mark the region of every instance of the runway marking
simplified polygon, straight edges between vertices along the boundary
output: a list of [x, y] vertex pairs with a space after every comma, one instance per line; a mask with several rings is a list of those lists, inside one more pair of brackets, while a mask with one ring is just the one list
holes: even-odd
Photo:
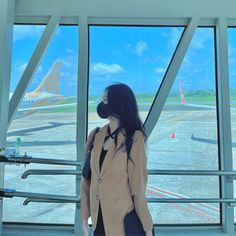
[[[166, 203], [168, 204], [173, 206], [173, 207], [181, 209], [185, 211], [190, 212], [195, 215], [199, 217], [208, 221], [209, 222], [213, 222], [217, 221], [217, 220], [213, 218], [209, 218], [211, 217], [205, 214], [202, 214], [199, 210], [201, 211], [201, 209], [199, 209], [190, 205], [191, 206], [182, 206], [175, 203]], [[164, 197], [163, 195], [159, 195], [159, 194], [150, 190], [148, 190], [148, 192], [153, 194], [154, 196], [155, 194], [161, 196], [163, 199]], [[193, 208], [196, 208], [198, 211], [197, 211]]]
[[[189, 212], [190, 211], [197, 216], [201, 218], [205, 219], [209, 222], [213, 222], [217, 221], [216, 219], [208, 215], [211, 214], [198, 206], [204, 207], [209, 209], [218, 214], [220, 213], [219, 209], [208, 204], [204, 203], [191, 203], [185, 207], [175, 203], [168, 203], [174, 206], [176, 208], [181, 208], [181, 209]], [[169, 196], [170, 196], [173, 198], [188, 198], [188, 197], [183, 195], [171, 192], [155, 187], [151, 185], [147, 185], [148, 189], [147, 188], [147, 193], [150, 193], [161, 198], [165, 198], [165, 196], [165, 195]], [[234, 216], [235, 221], [236, 220], [236, 216]], [[195, 211], [197, 210], [200, 211], [200, 212]], [[205, 214], [202, 214], [203, 212]], [[164, 195], [162, 194], [166, 194]], [[201, 211], [202, 213], [200, 213]], [[195, 205], [197, 206], [194, 206]]]

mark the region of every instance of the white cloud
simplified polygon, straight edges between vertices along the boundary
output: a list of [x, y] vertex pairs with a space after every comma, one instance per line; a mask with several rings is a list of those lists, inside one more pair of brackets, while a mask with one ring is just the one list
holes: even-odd
[[143, 52], [147, 50], [148, 48], [147, 43], [143, 41], [138, 41], [140, 42], [137, 42], [135, 49], [135, 53], [140, 56], [144, 53]]
[[[76, 85], [77, 84], [78, 72], [78, 66], [76, 54], [72, 53], [68, 53], [66, 57], [60, 59], [62, 62], [61, 76], [65, 79], [68, 86]], [[71, 49], [66, 49], [69, 50]]]
[[41, 36], [43, 31], [45, 27], [46, 26], [30, 25], [15, 25], [14, 28], [13, 39], [14, 41], [21, 40], [27, 38], [33, 38]]
[[[17, 70], [21, 75], [23, 73], [26, 68], [28, 64], [27, 62], [24, 62], [20, 64], [19, 65], [17, 69]], [[37, 72], [38, 73], [42, 71], [42, 66], [39, 66]]]
[[100, 63], [96, 63], [92, 65], [92, 69], [91, 67], [93, 73], [101, 75], [114, 74], [118, 74], [124, 72], [124, 70], [120, 65], [116, 64], [110, 64]]
[[213, 39], [214, 35], [213, 36], [213, 32], [212, 30], [208, 30], [203, 28], [204, 29], [199, 29], [197, 30], [195, 35], [190, 45], [192, 48], [197, 49], [202, 49], [205, 45], [206, 41], [211, 40], [209, 39]]
[[148, 46], [146, 42], [141, 40], [139, 41], [134, 45], [129, 43], [128, 45], [127, 43], [127, 48], [133, 53], [139, 56], [141, 56], [143, 53], [144, 52], [148, 49]]
[[165, 73], [166, 69], [163, 67], [159, 67], [155, 69], [155, 71], [158, 75], [159, 74]]
[[[190, 44], [190, 46], [194, 49], [202, 49], [205, 45], [206, 41], [213, 39], [213, 32], [212, 30], [208, 30], [203, 28], [203, 29], [200, 28], [199, 30], [198, 28]], [[169, 45], [172, 47], [176, 47], [181, 35], [183, 29], [179, 28], [172, 28], [169, 36], [170, 38]], [[167, 37], [165, 33], [163, 36], [166, 37]]]
[[24, 63], [20, 65], [19, 64], [18, 70], [20, 73], [24, 73], [23, 72], [27, 66], [28, 63], [24, 62], [26, 63]]
[[66, 53], [70, 54], [74, 54], [76, 52], [74, 50], [70, 49], [66, 49]]

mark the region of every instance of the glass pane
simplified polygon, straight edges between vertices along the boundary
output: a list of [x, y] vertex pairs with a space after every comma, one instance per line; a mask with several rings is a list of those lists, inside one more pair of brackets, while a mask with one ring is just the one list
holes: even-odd
[[[20, 140], [20, 153], [24, 155], [25, 151], [29, 155], [36, 158], [42, 158], [76, 160], [76, 118], [77, 76], [78, 62], [77, 58], [78, 52], [78, 27], [74, 26], [59, 26], [33, 79], [8, 131], [7, 138], [7, 146], [11, 149], [15, 148], [16, 140]], [[5, 178], [5, 187], [27, 192], [53, 194], [75, 196], [75, 176], [35, 175], [30, 176], [26, 179], [21, 179], [21, 175], [28, 169], [61, 169], [59, 170], [71, 169], [74, 167], [39, 164], [31, 164], [26, 166], [6, 165]], [[25, 199], [17, 198], [4, 200], [4, 221], [65, 224], [66, 223], [74, 224], [74, 218], [75, 204], [51, 203], [30, 203], [26, 206], [21, 205]], [[28, 26], [18, 26], [22, 35], [27, 34], [20, 39], [15, 36], [13, 51], [13, 60], [11, 84], [11, 88], [15, 88], [20, 78], [21, 74], [17, 73], [18, 68], [14, 65], [23, 61], [22, 68], [26, 66], [32, 52], [28, 52], [27, 57], [24, 52], [31, 48], [35, 47], [35, 37], [39, 40], [40, 35], [35, 34], [40, 26], [31, 26], [30, 25], [31, 32], [24, 29], [30, 27]], [[14, 35], [17, 32], [14, 28]]]
[[[231, 123], [232, 145], [233, 165], [233, 169], [236, 170], [236, 120], [236, 68], [235, 70], [236, 62], [236, 37], [235, 39], [236, 32], [236, 28], [229, 28], [228, 31], [228, 36], [229, 56], [229, 72], [230, 92], [230, 97], [231, 117]], [[236, 199], [236, 183], [234, 180], [234, 196]], [[234, 208], [235, 216], [234, 218], [236, 223], [236, 208]]]
[[[11, 72], [10, 97], [11, 97], [24, 71], [36, 46], [45, 28], [45, 26], [41, 25], [14, 25], [13, 34], [13, 40], [12, 59]], [[39, 69], [36, 74], [36, 76], [42, 76], [42, 69], [40, 66]]]
[[[148, 140], [149, 156], [148, 168], [153, 169], [176, 170], [218, 170], [217, 120], [216, 113], [215, 71], [214, 46], [214, 30], [211, 28], [198, 28], [194, 36], [168, 98], [160, 117]], [[205, 176], [198, 177], [190, 176], [162, 176], [152, 177], [150, 175], [149, 180], [150, 184], [148, 189], [158, 189], [155, 191], [156, 197], [193, 198], [219, 198], [219, 181], [217, 177], [212, 178]], [[220, 223], [219, 204], [167, 204], [157, 203], [157, 209], [153, 208], [153, 214], [155, 223], [175, 224], [178, 223], [186, 224], [190, 223], [194, 224], [201, 223]], [[193, 213], [190, 212], [189, 208], [197, 210]], [[200, 215], [204, 212], [204, 216]]]
[[141, 118], [144, 122], [154, 98], [156, 92], [164, 75], [166, 69], [173, 54], [179, 39], [183, 31], [183, 28], [173, 27], [132, 27], [110, 26], [92, 26], [90, 29], [90, 58], [89, 91], [89, 109], [88, 127], [89, 131], [95, 127], [104, 125], [105, 121], [100, 119], [96, 113], [96, 107], [102, 97], [105, 87], [116, 82], [121, 82], [130, 86], [133, 90], [136, 96], [139, 108]]

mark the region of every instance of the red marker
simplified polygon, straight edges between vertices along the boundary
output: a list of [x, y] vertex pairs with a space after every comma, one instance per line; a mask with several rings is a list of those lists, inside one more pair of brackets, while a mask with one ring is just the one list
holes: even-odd
[[175, 137], [174, 131], [171, 135], [171, 138], [174, 139]]

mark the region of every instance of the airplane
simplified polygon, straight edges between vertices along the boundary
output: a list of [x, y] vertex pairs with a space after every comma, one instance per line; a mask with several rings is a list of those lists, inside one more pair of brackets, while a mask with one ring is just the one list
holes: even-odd
[[[180, 90], [180, 94], [181, 102], [183, 105], [190, 108], [191, 107], [203, 109], [214, 110], [216, 110], [216, 106], [210, 105], [197, 104], [193, 104], [187, 103], [183, 93], [182, 84], [180, 80], [179, 86]], [[191, 140], [199, 142], [207, 143], [212, 144], [218, 144], [217, 140], [210, 139], [197, 137], [193, 134], [192, 133]], [[234, 107], [230, 107], [230, 110], [234, 110], [235, 112], [236, 108]], [[232, 147], [234, 148], [236, 147], [236, 143], [232, 143]]]
[[188, 107], [192, 107], [206, 109], [211, 109], [216, 110], [216, 106], [211, 105], [197, 104], [193, 104], [187, 103], [186, 99], [185, 98], [183, 92], [182, 83], [181, 80], [179, 83], [180, 95], [181, 102], [184, 106]]
[[[191, 107], [199, 108], [203, 109], [207, 109], [216, 110], [216, 105], [212, 105], [196, 104], [191, 104], [187, 102], [184, 96], [183, 91], [182, 84], [180, 80], [179, 84], [179, 88], [180, 94], [181, 103], [185, 106], [190, 108]], [[236, 108], [234, 107], [230, 107], [231, 110], [236, 110]], [[233, 102], [230, 103], [233, 104]]]
[[[74, 106], [77, 104], [75, 103], [59, 104], [62, 102], [69, 98], [70, 97], [66, 97], [63, 95], [58, 93], [59, 87], [59, 81], [61, 77], [61, 71], [62, 61], [58, 60], [56, 60], [51, 67], [49, 71], [37, 88], [34, 91], [26, 93], [18, 110], [15, 117], [13, 118], [20, 118], [31, 115], [39, 111], [50, 109], [58, 108], [61, 107]], [[13, 94], [14, 93], [10, 93], [10, 99]]]

